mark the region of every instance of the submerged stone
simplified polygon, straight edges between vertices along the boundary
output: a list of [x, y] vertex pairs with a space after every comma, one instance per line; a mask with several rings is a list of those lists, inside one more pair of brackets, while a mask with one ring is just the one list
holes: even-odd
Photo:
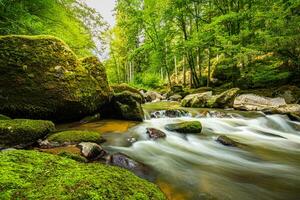
[[201, 123], [198, 121], [187, 121], [189, 122], [184, 122], [172, 124], [167, 124], [165, 127], [167, 130], [176, 132], [181, 133], [195, 133], [193, 134], [201, 133], [202, 127]]
[[225, 146], [228, 146], [235, 147], [239, 146], [239, 143], [228, 137], [224, 135], [219, 136], [216, 140], [216, 141]]

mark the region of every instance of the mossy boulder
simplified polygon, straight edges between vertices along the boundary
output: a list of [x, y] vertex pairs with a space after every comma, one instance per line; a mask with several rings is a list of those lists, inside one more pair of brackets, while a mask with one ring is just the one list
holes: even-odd
[[10, 120], [11, 118], [7, 116], [0, 114], [0, 120]]
[[212, 92], [210, 91], [208, 92], [200, 93], [188, 95], [181, 101], [181, 106], [185, 107], [202, 108], [207, 106], [207, 104], [208, 100], [212, 98]]
[[113, 97], [109, 105], [105, 106], [104, 107], [103, 113], [107, 114], [106, 115], [105, 117], [120, 119], [125, 120], [139, 121], [143, 121], [144, 115], [144, 113], [140, 102], [136, 100], [137, 96], [137, 94], [127, 91], [126, 91], [118, 93], [114, 93]]
[[138, 89], [128, 85], [129, 84], [123, 83], [121, 84], [117, 84], [111, 85], [111, 87], [114, 93], [120, 93], [126, 91], [128, 91], [134, 94], [135, 94], [134, 97], [138, 102], [142, 103], [146, 102], [145, 101], [144, 97]]
[[52, 134], [47, 138], [50, 143], [53, 142], [57, 142], [61, 144], [65, 143], [72, 144], [76, 144], [82, 142], [89, 142], [100, 143], [104, 142], [104, 140], [101, 135], [101, 133], [93, 131], [85, 131], [75, 130], [71, 130], [69, 131], [64, 131]]
[[22, 36], [10, 35], [10, 36], [0, 36], [0, 97], [0, 113], [9, 115], [14, 118], [49, 119], [57, 121], [78, 120], [88, 115], [93, 114], [103, 105], [109, 100], [111, 94], [108, 84], [104, 66], [94, 57], [79, 59], [65, 43], [59, 39], [51, 36]]
[[233, 103], [235, 98], [239, 93], [240, 89], [238, 88], [233, 88], [231, 89], [226, 91], [218, 95], [215, 95], [210, 98], [207, 103], [207, 106], [211, 108], [229, 108], [233, 107]]
[[8, 147], [18, 145], [25, 145], [33, 143], [40, 139], [44, 137], [55, 130], [55, 126], [51, 121], [37, 120], [15, 119], [13, 120], [0, 120], [0, 146]]
[[59, 199], [108, 199], [153, 200], [165, 200], [166, 198], [159, 188], [153, 184], [136, 176], [132, 173], [124, 169], [119, 168], [98, 163], [92, 163], [88, 164], [77, 162], [71, 159], [66, 158], [50, 154], [33, 151], [10, 151], [0, 152], [0, 172], [1, 176], [0, 183], [1, 186], [0, 199], [42, 199], [46, 200]]
[[198, 121], [186, 121], [188, 122], [184, 122], [172, 124], [167, 124], [165, 127], [167, 130], [176, 132], [181, 133], [189, 133], [194, 134], [201, 133], [202, 127], [201, 123]]

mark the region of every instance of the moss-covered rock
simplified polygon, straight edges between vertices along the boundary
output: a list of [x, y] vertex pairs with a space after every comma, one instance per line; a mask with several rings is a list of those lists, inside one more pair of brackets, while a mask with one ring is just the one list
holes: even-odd
[[215, 95], [210, 98], [207, 103], [207, 106], [211, 108], [229, 108], [233, 107], [233, 103], [235, 98], [239, 93], [240, 89], [238, 88], [233, 88], [231, 89], [226, 91], [218, 95]]
[[77, 57], [63, 41], [51, 36], [1, 36], [0, 39], [0, 96], [4, 98], [0, 98], [0, 113], [9, 115], [14, 118], [50, 119], [58, 121], [71, 120], [78, 120], [87, 115], [92, 114], [100, 107], [109, 100], [111, 94], [104, 67], [95, 57], [90, 57], [79, 60]]
[[0, 120], [10, 120], [11, 118], [7, 116], [0, 114]]
[[187, 121], [189, 122], [184, 122], [172, 124], [167, 124], [165, 127], [167, 130], [176, 132], [181, 133], [193, 133], [198, 134], [196, 133], [201, 133], [202, 127], [201, 123], [198, 121]]
[[181, 102], [181, 106], [186, 107], [202, 108], [207, 106], [207, 104], [208, 100], [212, 98], [212, 92], [211, 91], [202, 93], [187, 95]]
[[114, 93], [120, 93], [126, 91], [128, 91], [136, 95], [132, 96], [136, 99], [135, 100], [141, 103], [144, 103], [145, 101], [144, 97], [139, 90], [125, 83], [121, 83], [123, 84], [117, 84], [111, 85], [111, 87]]
[[42, 199], [46, 200], [55, 199], [103, 199], [158, 200], [162, 200], [166, 199], [164, 195], [157, 186], [144, 180], [139, 178], [132, 173], [124, 169], [105, 165], [97, 163], [85, 164], [66, 158], [49, 154], [32, 151], [7, 151], [5, 152], [0, 152], [0, 172], [1, 176], [0, 183], [0, 199]]
[[0, 146], [6, 146], [24, 145], [36, 142], [39, 139], [44, 137], [51, 132], [55, 130], [55, 126], [54, 125], [51, 121], [37, 120], [16, 119], [14, 120], [0, 120]]
[[104, 142], [104, 140], [101, 135], [101, 133], [93, 131], [87, 131], [73, 130], [69, 130], [71, 131], [66, 131], [55, 133], [49, 136], [48, 139], [49, 142], [57, 142], [61, 144], [65, 143], [69, 143], [74, 144], [82, 142], [91, 142], [100, 143]]
[[115, 93], [111, 101], [108, 105], [104, 107], [103, 113], [107, 114], [106, 115], [105, 117], [107, 117], [125, 120], [139, 121], [143, 121], [144, 115], [144, 113], [141, 105], [139, 101], [136, 100], [137, 96], [137, 94], [127, 91], [123, 91], [125, 92]]

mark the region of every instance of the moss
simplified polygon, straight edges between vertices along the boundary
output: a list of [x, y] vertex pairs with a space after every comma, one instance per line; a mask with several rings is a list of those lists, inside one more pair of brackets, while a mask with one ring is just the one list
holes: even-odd
[[170, 131], [173, 131], [181, 133], [200, 133], [202, 129], [202, 126], [200, 122], [198, 121], [192, 121], [188, 122], [183, 122], [179, 123], [171, 124], [166, 125], [165, 128]]
[[231, 89], [226, 91], [218, 95], [215, 95], [207, 101], [207, 106], [211, 108], [229, 108], [233, 107], [233, 103], [236, 96], [239, 94], [240, 90], [239, 88], [233, 88]]
[[124, 83], [116, 85], [112, 85], [111, 87], [113, 90], [113, 91], [117, 96], [118, 94], [119, 93], [123, 93], [121, 92], [127, 91], [131, 92], [134, 99], [140, 103], [143, 103], [144, 102], [144, 98], [142, 94], [139, 91], [139, 90]]
[[112, 199], [149, 200], [161, 200], [166, 199], [162, 192], [153, 184], [139, 178], [132, 173], [123, 169], [96, 163], [87, 164], [77, 162], [73, 160], [49, 154], [32, 151], [25, 151], [12, 151], [0, 152], [0, 172], [1, 176], [0, 183], [0, 199], [42, 199], [46, 200], [55, 199], [99, 199], [108, 200]]
[[44, 137], [51, 132], [55, 130], [55, 126], [54, 125], [51, 121], [37, 120], [16, 119], [14, 120], [0, 120], [0, 144], [6, 146], [12, 146], [21, 144], [25, 144], [32, 143], [38, 140], [39, 139]]
[[102, 137], [101, 138], [101, 133], [92, 131], [83, 131], [69, 130], [71, 131], [66, 131], [55, 133], [49, 136], [48, 139], [50, 142], [54, 142], [65, 143], [63, 142], [71, 143], [90, 142], [101, 143], [104, 141]]
[[115, 110], [112, 112], [115, 112], [115, 117], [122, 119], [137, 121], [143, 121], [144, 115], [144, 113], [140, 103], [136, 100], [136, 94], [132, 93], [128, 91], [124, 91], [124, 92], [114, 94], [113, 101], [113, 106]]
[[0, 36], [0, 77], [1, 81], [0, 86], [0, 94], [3, 98], [0, 99], [0, 113], [8, 115], [14, 118], [49, 119], [57, 121], [65, 121], [80, 120], [82, 117], [96, 113], [99, 107], [108, 101], [110, 97], [110, 92], [104, 67], [96, 57], [90, 57], [79, 60], [76, 56], [64, 42], [57, 38], [50, 36], [13, 36]]
[[72, 153], [63, 151], [64, 152], [60, 152], [58, 155], [62, 157], [68, 158], [76, 161], [85, 163], [89, 161], [84, 157], [77, 154]]
[[7, 116], [0, 114], [0, 120], [10, 120], [11, 118]]
[[176, 110], [180, 108], [180, 103], [178, 102], [173, 102], [163, 101], [159, 101], [161, 102], [150, 103], [144, 104], [143, 107], [145, 110], [152, 112], [150, 111], [163, 110]]

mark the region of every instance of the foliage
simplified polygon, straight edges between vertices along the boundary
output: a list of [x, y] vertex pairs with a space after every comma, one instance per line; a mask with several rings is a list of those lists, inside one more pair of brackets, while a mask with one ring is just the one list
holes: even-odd
[[1, 176], [0, 183], [0, 199], [64, 199], [107, 199], [155, 200], [166, 199], [160, 190], [153, 184], [139, 178], [130, 172], [120, 168], [108, 166], [102, 164], [94, 163], [90, 164], [80, 163], [70, 159], [45, 153], [41, 153], [34, 151], [16, 151], [10, 151], [0, 152], [0, 172]]
[[[147, 0], [143, 1], [131, 0], [117, 0], [116, 17], [117, 23], [110, 33], [110, 53], [111, 57], [106, 66], [109, 70], [109, 76], [113, 77], [110, 81], [119, 83], [124, 82], [152, 87], [156, 87], [163, 81], [172, 84], [171, 75], [178, 77], [179, 73], [184, 74], [188, 71], [191, 76], [182, 75], [181, 83], [195, 87], [211, 85], [211, 77], [214, 84], [220, 76], [219, 84], [227, 84], [231, 82], [233, 86], [241, 84], [245, 76], [248, 81], [243, 84], [250, 88], [252, 82], [257, 82], [256, 87], [272, 86], [267, 84], [267, 80], [280, 84], [290, 78], [294, 83], [300, 83], [300, 51], [299, 47], [300, 39], [299, 25], [300, 21], [299, 10], [300, 2], [289, 0], [282, 1], [278, 0], [265, 1], [251, 0], [244, 1], [194, 0]], [[263, 56], [267, 59], [263, 66], [257, 66], [256, 62], [261, 62]], [[218, 72], [217, 69], [225, 69], [226, 75], [222, 77], [222, 71]], [[268, 55], [272, 55], [273, 61], [268, 60]], [[208, 81], [203, 81], [206, 76]]]
[[[83, 3], [78, 4], [76, 0], [33, 0], [29, 1], [25, 0], [1, 0], [0, 5], [0, 35], [16, 34], [19, 35], [51, 35], [59, 37], [67, 43], [78, 55], [82, 56], [91, 55], [92, 51], [95, 50], [95, 45], [92, 39], [94, 35], [91, 31], [91, 23], [103, 27], [103, 22], [101, 17], [93, 10], [89, 8]], [[88, 18], [89, 24], [86, 23]], [[99, 34], [98, 30], [97, 34]]]

